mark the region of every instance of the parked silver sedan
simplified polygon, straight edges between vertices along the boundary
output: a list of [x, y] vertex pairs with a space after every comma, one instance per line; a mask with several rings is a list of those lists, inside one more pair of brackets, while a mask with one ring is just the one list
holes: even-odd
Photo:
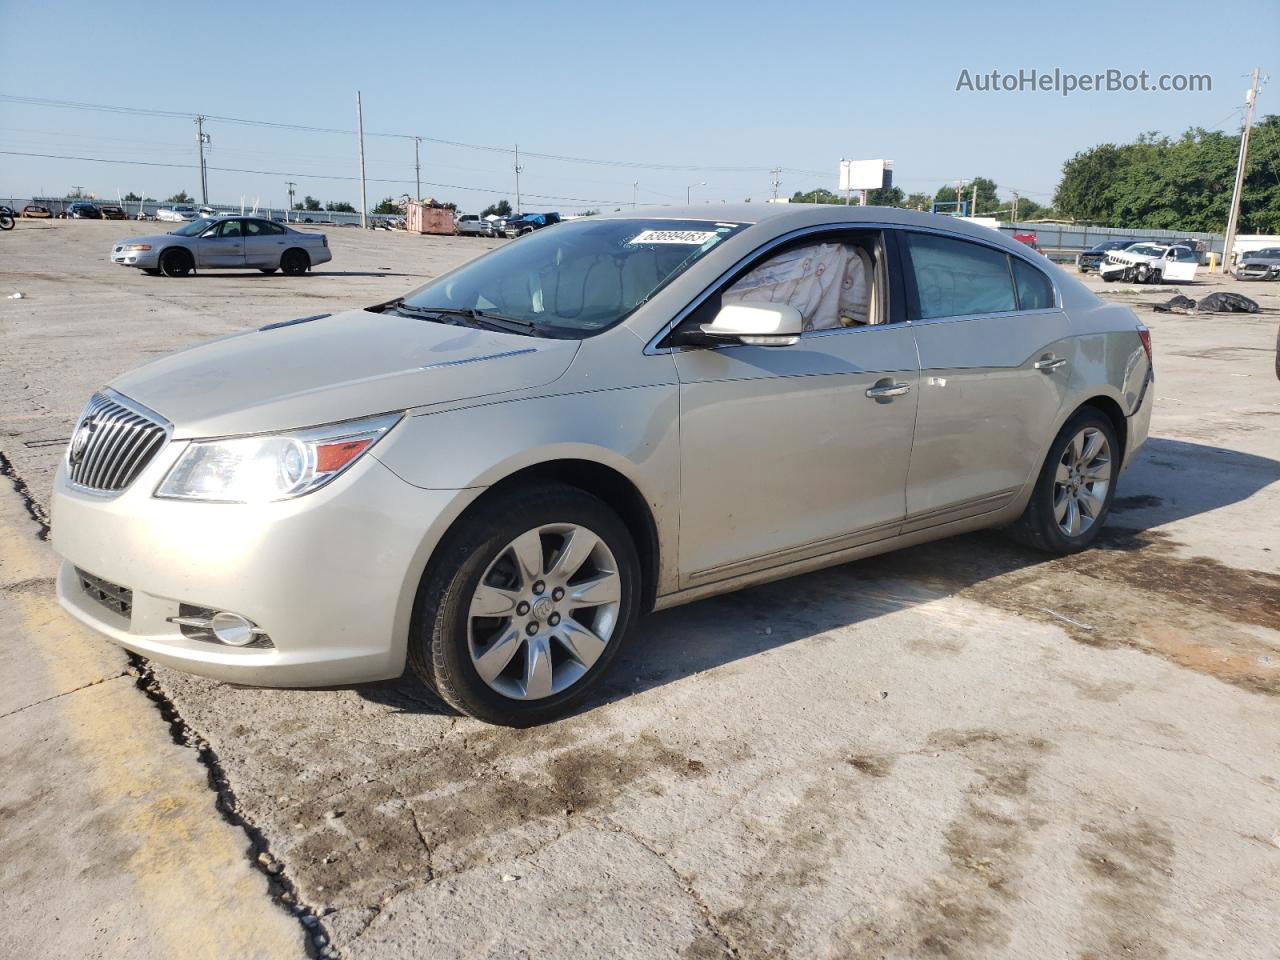
[[281, 270], [286, 274], [301, 275], [313, 266], [330, 261], [332, 257], [325, 234], [300, 232], [265, 218], [228, 216], [198, 219], [168, 233], [135, 237], [112, 246], [111, 261], [119, 265], [139, 268], [152, 275], [185, 276], [198, 269], [257, 269], [268, 274]]
[[591, 217], [550, 227], [485, 255], [397, 299], [363, 309], [279, 323], [169, 356], [118, 378], [94, 395], [77, 423], [53, 493], [53, 545], [64, 558], [57, 593], [68, 612], [127, 648], [168, 665], [237, 683], [292, 686], [345, 683], [411, 674], [458, 710], [499, 724], [536, 724], [575, 708], [597, 688], [644, 612], [978, 528], [1007, 526], [1028, 545], [1059, 554], [1086, 549], [1100, 536], [1120, 473], [1146, 439], [1154, 395], [1150, 335], [1128, 308], [1107, 302], [1018, 242], [964, 221], [900, 210], [791, 204], [688, 209]]

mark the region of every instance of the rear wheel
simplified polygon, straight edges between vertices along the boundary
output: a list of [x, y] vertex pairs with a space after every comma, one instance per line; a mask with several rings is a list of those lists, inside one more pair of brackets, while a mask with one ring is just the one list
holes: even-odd
[[408, 659], [413, 673], [455, 709], [491, 723], [521, 727], [548, 721], [571, 710], [596, 688], [615, 659], [636, 616], [640, 593], [639, 560], [628, 530], [614, 512], [596, 497], [566, 485], [546, 484], [500, 496], [466, 519], [451, 533], [423, 576]]
[[172, 248], [165, 251], [161, 256], [159, 263], [160, 270], [166, 277], [185, 277], [194, 269], [194, 261], [189, 251], [181, 248]]
[[281, 269], [285, 274], [293, 276], [304, 274], [310, 266], [310, 260], [308, 255], [305, 251], [298, 249], [290, 249], [283, 254], [281, 260]]
[[1094, 407], [1084, 407], [1071, 418], [1056, 437], [1040, 473], [1030, 500], [1022, 516], [1011, 528], [1013, 535], [1028, 546], [1054, 553], [1073, 553], [1087, 548], [1096, 540], [1109, 512], [1120, 465], [1120, 450], [1111, 420]]

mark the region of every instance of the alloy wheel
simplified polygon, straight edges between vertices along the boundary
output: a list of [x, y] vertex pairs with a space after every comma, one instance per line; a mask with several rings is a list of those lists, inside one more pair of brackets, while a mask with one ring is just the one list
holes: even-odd
[[1077, 433], [1067, 445], [1057, 465], [1053, 490], [1053, 506], [1054, 518], [1061, 532], [1068, 537], [1080, 537], [1098, 521], [1106, 503], [1111, 479], [1112, 460], [1109, 442], [1103, 432], [1095, 427], [1085, 427]]
[[539, 700], [565, 691], [586, 674], [604, 652], [617, 626], [622, 597], [622, 580], [612, 551], [596, 533], [576, 523], [551, 523], [526, 531], [503, 548], [489, 565], [473, 593], [467, 617], [467, 641], [472, 663], [483, 682], [503, 696], [519, 700]]

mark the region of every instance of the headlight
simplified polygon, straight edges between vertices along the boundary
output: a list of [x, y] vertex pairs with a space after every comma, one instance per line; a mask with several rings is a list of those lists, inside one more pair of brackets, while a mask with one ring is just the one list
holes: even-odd
[[122, 245], [122, 251], [148, 251], [152, 249], [151, 244], [134, 243]]
[[300, 496], [324, 486], [351, 466], [400, 420], [402, 414], [396, 413], [287, 433], [191, 442], [154, 493], [155, 497], [233, 503], [267, 502]]

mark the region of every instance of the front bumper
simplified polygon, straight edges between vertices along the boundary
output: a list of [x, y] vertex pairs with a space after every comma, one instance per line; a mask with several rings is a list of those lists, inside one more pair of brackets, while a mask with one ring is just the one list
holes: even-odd
[[112, 262], [118, 265], [128, 266], [143, 269], [154, 269], [158, 268], [159, 251], [153, 249], [149, 251], [127, 251], [118, 246], [112, 248], [111, 257]]
[[[424, 490], [404, 482], [371, 455], [320, 491], [296, 499], [264, 504], [222, 504], [159, 500], [150, 495], [186, 444], [176, 441], [163, 450], [130, 487], [118, 496], [104, 497], [70, 486], [62, 468], [56, 476], [52, 501], [52, 546], [65, 559], [56, 584], [60, 605], [74, 617], [128, 649], [168, 666], [217, 679], [250, 685], [309, 686], [349, 683], [399, 676], [403, 669], [414, 596], [428, 556], [451, 521], [480, 491]], [[272, 646], [233, 647], [185, 635], [170, 619], [183, 603], [241, 614], [268, 633]], [[84, 589], [77, 569], [132, 592], [132, 608], [127, 616]]]

